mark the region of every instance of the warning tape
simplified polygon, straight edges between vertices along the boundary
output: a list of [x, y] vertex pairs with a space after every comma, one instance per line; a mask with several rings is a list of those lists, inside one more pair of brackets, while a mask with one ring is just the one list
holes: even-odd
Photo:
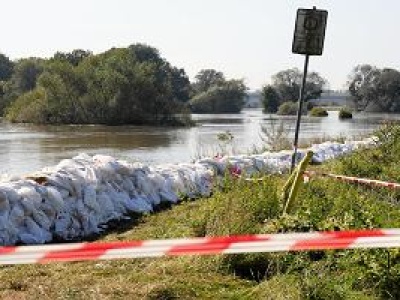
[[400, 247], [400, 229], [377, 229], [375, 230], [335, 231], [327, 232], [269, 234], [234, 236], [212, 237], [185, 239], [155, 240], [118, 242], [73, 243], [25, 246], [0, 247], [0, 265], [25, 264], [78, 261], [108, 260], [113, 259], [154, 257], [169, 256], [226, 254], [289, 251], [370, 248], [389, 248]]
[[393, 189], [398, 189], [400, 188], [400, 184], [399, 183], [389, 182], [377, 180], [362, 178], [358, 178], [356, 177], [339, 175], [327, 173], [322, 173], [316, 172], [306, 171], [305, 170], [304, 175], [305, 180], [309, 180], [310, 177], [317, 176], [327, 177], [337, 179], [343, 181], [352, 183], [356, 183], [375, 186], [387, 187]]

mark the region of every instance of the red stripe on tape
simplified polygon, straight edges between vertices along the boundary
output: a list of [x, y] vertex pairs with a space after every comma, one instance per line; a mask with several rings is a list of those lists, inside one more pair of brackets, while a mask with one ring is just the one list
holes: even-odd
[[178, 255], [203, 254], [219, 254], [230, 247], [232, 244], [237, 243], [253, 242], [262, 241], [266, 241], [270, 239], [267, 235], [262, 237], [254, 235], [245, 235], [243, 236], [237, 236], [215, 237], [211, 237], [197, 243], [182, 245], [175, 246], [170, 249], [167, 253], [167, 255], [177, 256]]
[[333, 249], [347, 249], [352, 244], [359, 238], [368, 237], [378, 237], [387, 236], [386, 232], [379, 230], [364, 230], [362, 231], [351, 230], [347, 231], [341, 231], [325, 232], [321, 232], [319, 236], [315, 238], [307, 239], [297, 242], [289, 248], [292, 250], [296, 251], [305, 250], [311, 250], [324, 249], [328, 250]]
[[18, 247], [14, 246], [6, 246], [4, 247], [0, 247], [0, 255], [3, 254], [10, 254], [14, 252], [15, 252]]
[[335, 238], [327, 240], [320, 239], [322, 240], [317, 240], [313, 239], [296, 242], [295, 244], [290, 247], [290, 250], [296, 251], [307, 250], [316, 250], [321, 249], [319, 250], [341, 249], [346, 249], [358, 238], [340, 238], [336, 239]]
[[353, 238], [370, 237], [374, 237], [385, 236], [388, 234], [383, 231], [384, 230], [376, 229], [369, 229], [365, 230], [354, 230], [340, 231], [320, 232], [321, 236], [321, 238]]
[[65, 261], [78, 260], [82, 261], [87, 260], [95, 260], [99, 258], [103, 255], [109, 250], [122, 249], [137, 247], [141, 247], [144, 243], [141, 241], [134, 241], [130, 242], [119, 242], [97, 243], [82, 243], [81, 247], [76, 249], [52, 251], [48, 252], [45, 256], [38, 260], [39, 263], [46, 263], [54, 261], [58, 261], [61, 262]]

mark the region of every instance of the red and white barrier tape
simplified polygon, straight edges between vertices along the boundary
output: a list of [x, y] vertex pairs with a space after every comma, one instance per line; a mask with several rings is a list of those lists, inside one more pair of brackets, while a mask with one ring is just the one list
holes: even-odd
[[91, 243], [74, 243], [26, 246], [0, 247], [0, 265], [45, 263], [58, 262], [100, 260], [170, 256], [226, 254], [289, 251], [344, 249], [367, 248], [387, 248], [400, 247], [400, 229], [387, 229], [383, 230], [363, 230], [355, 231], [300, 233], [270, 234], [237, 236], [211, 237], [187, 239], [153, 240], [142, 241]]
[[399, 189], [400, 187], [400, 183], [388, 182], [377, 180], [362, 178], [358, 178], [356, 177], [339, 175], [327, 173], [320, 173], [308, 171], [304, 172], [304, 178], [308, 181], [310, 177], [315, 176], [319, 176], [332, 178], [347, 182], [354, 183], [376, 186], [387, 187], [393, 189]]

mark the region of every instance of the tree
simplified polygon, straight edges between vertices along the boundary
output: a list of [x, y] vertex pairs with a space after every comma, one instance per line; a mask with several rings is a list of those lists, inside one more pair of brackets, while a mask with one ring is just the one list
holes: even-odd
[[92, 55], [93, 55], [91, 51], [88, 51], [80, 49], [76, 49], [71, 52], [67, 53], [60, 52], [56, 52], [54, 56], [53, 57], [54, 60], [59, 60], [66, 61], [75, 66], [79, 65], [84, 59]]
[[243, 80], [230, 80], [218, 85], [214, 85], [205, 92], [199, 94], [190, 100], [190, 105], [192, 112], [199, 113], [236, 113], [240, 112], [243, 107], [244, 103], [244, 99], [247, 88], [243, 82]]
[[135, 56], [135, 60], [139, 62], [150, 62], [158, 64], [162, 64], [164, 62], [160, 55], [159, 51], [155, 48], [147, 45], [145, 44], [137, 43], [129, 46], [128, 48], [130, 52], [131, 53]]
[[0, 53], [0, 81], [6, 81], [10, 79], [12, 75], [13, 71], [14, 64], [13, 63], [8, 57], [3, 54]]
[[[297, 101], [299, 97], [302, 79], [302, 74], [296, 67], [291, 69], [283, 70], [272, 76], [272, 85], [280, 96], [281, 102], [288, 101]], [[328, 82], [316, 72], [309, 72], [307, 75], [305, 90], [304, 100], [314, 99], [320, 96], [324, 87]]]
[[380, 75], [381, 71], [377, 67], [366, 64], [355, 66], [348, 77], [348, 81], [349, 91], [356, 110], [363, 110], [375, 100], [374, 87], [377, 79]]
[[219, 85], [225, 82], [225, 78], [222, 72], [217, 71], [213, 69], [204, 69], [200, 71], [199, 71], [197, 75], [195, 77], [196, 80], [193, 85], [193, 89], [196, 95], [200, 93], [205, 92], [212, 87], [216, 85], [218, 86]]
[[365, 110], [365, 108], [387, 112], [400, 112], [400, 72], [394, 69], [387, 68], [385, 69], [378, 69], [377, 67], [366, 64], [362, 65], [359, 65], [354, 68], [349, 76], [348, 86], [354, 105], [357, 110]]
[[379, 108], [383, 111], [388, 112], [400, 112], [400, 72], [396, 70], [392, 69], [383, 69], [380, 74], [377, 78], [375, 85], [375, 92], [376, 98], [375, 102]]
[[21, 93], [32, 90], [36, 87], [36, 81], [38, 77], [43, 71], [43, 60], [36, 58], [29, 58], [27, 59], [22, 59], [16, 62], [14, 69], [14, 72], [11, 78], [14, 87], [18, 93]]
[[184, 70], [183, 68], [170, 67], [169, 71], [171, 84], [172, 86], [173, 93], [176, 99], [180, 102], [186, 102], [189, 100], [190, 96], [190, 81], [187, 75]]
[[43, 70], [43, 60], [36, 58], [29, 58], [27, 59], [22, 59], [17, 61], [13, 66], [12, 74], [8, 81], [4, 81], [1, 85], [1, 97], [0, 110], [2, 114], [5, 108], [7, 107], [21, 95], [26, 92], [34, 89], [36, 85], [36, 81], [38, 77]]
[[263, 111], [267, 113], [276, 113], [278, 110], [280, 102], [280, 98], [278, 93], [275, 89], [275, 88], [270, 85], [267, 85], [263, 87], [262, 92], [262, 99]]
[[[20, 121], [37, 123], [80, 124], [86, 123], [115, 125], [126, 124], [181, 124], [185, 119], [183, 102], [188, 100], [189, 81], [183, 69], [178, 69], [161, 57], [156, 49], [142, 44], [137, 44], [124, 48], [113, 48], [101, 54], [85, 56], [82, 52], [75, 52], [76, 56], [70, 57], [84, 57], [79, 63], [78, 60], [69, 61], [70, 56], [58, 53], [53, 58], [42, 63], [40, 72], [31, 72], [36, 76], [24, 76], [29, 73], [27, 66], [35, 66], [31, 60], [21, 63], [14, 79], [15, 85], [23, 93], [16, 96], [17, 100], [9, 106], [7, 118], [12, 121]], [[34, 88], [32, 92], [24, 93], [28, 89]], [[31, 82], [24, 79], [32, 79]]]

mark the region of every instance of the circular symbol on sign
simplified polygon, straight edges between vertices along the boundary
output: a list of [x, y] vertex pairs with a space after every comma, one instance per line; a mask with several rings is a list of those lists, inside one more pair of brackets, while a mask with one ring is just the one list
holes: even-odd
[[307, 16], [304, 21], [304, 28], [307, 30], [316, 30], [318, 26], [318, 19], [312, 16]]

